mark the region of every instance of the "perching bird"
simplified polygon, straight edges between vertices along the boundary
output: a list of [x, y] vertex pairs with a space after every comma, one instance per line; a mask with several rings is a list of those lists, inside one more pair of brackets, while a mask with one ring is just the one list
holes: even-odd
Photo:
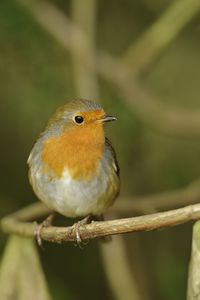
[[48, 207], [65, 216], [73, 218], [78, 217], [85, 217], [89, 215], [97, 216], [101, 216], [114, 201], [119, 193], [119, 170], [114, 150], [109, 141], [105, 136], [103, 125], [107, 122], [116, 120], [116, 117], [107, 116], [102, 107], [98, 104], [88, 100], [79, 99], [69, 102], [58, 108], [48, 122], [46, 127], [35, 143], [28, 159], [29, 171], [29, 178], [33, 189], [38, 198], [45, 203]]

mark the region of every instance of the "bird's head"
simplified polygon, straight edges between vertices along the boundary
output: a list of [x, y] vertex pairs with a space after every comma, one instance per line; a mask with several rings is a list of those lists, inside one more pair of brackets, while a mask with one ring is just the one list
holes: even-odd
[[103, 109], [99, 104], [88, 100], [82, 99], [74, 100], [58, 108], [54, 114], [50, 119], [47, 125], [47, 129], [55, 131], [57, 128], [59, 132], [68, 131], [72, 130], [76, 132], [82, 132], [86, 129], [89, 130], [101, 128], [104, 123], [116, 120], [116, 118], [112, 116], [108, 116]]

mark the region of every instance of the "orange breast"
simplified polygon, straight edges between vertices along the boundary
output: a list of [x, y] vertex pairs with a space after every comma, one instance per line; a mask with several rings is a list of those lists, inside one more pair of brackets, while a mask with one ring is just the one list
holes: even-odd
[[57, 137], [53, 137], [47, 140], [44, 145], [42, 153], [42, 159], [45, 164], [45, 171], [49, 170], [53, 171], [56, 177], [61, 177], [64, 170], [66, 167], [73, 179], [83, 179], [88, 180], [97, 173], [97, 165], [102, 155], [105, 140], [103, 128], [102, 124], [90, 124], [83, 126], [77, 127], [77, 126], [65, 132]]

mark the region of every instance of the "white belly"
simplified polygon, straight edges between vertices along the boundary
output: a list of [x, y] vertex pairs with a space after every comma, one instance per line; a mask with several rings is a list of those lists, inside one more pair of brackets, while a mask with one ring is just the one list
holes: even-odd
[[32, 184], [34, 190], [36, 194], [46, 205], [65, 216], [70, 217], [78, 217], [85, 216], [89, 214], [99, 215], [103, 213], [106, 208], [112, 203], [115, 198], [118, 191], [118, 185], [115, 179], [113, 181], [113, 177], [107, 175], [107, 171], [101, 165], [100, 167], [101, 171], [97, 173], [102, 174], [95, 177], [89, 181], [80, 181], [72, 179], [68, 172], [65, 170], [63, 174], [62, 178], [49, 177], [39, 170], [30, 170], [30, 180]]

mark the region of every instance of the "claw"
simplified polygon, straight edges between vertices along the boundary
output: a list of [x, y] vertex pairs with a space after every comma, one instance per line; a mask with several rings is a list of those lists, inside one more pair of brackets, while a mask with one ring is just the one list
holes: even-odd
[[37, 242], [40, 247], [42, 247], [41, 231], [44, 227], [48, 227], [52, 225], [52, 221], [54, 217], [54, 214], [49, 215], [42, 223], [40, 223], [36, 228], [34, 234], [36, 238]]
[[76, 242], [80, 247], [82, 242], [82, 241], [79, 230], [81, 226], [83, 226], [89, 223], [90, 223], [91, 217], [91, 215], [89, 215], [87, 216], [81, 220], [73, 224], [71, 230], [70, 234], [75, 234], [76, 238]]
[[37, 243], [41, 248], [42, 246], [41, 231], [41, 230], [43, 227], [42, 223], [40, 224], [38, 224], [35, 230], [34, 234], [36, 238]]

